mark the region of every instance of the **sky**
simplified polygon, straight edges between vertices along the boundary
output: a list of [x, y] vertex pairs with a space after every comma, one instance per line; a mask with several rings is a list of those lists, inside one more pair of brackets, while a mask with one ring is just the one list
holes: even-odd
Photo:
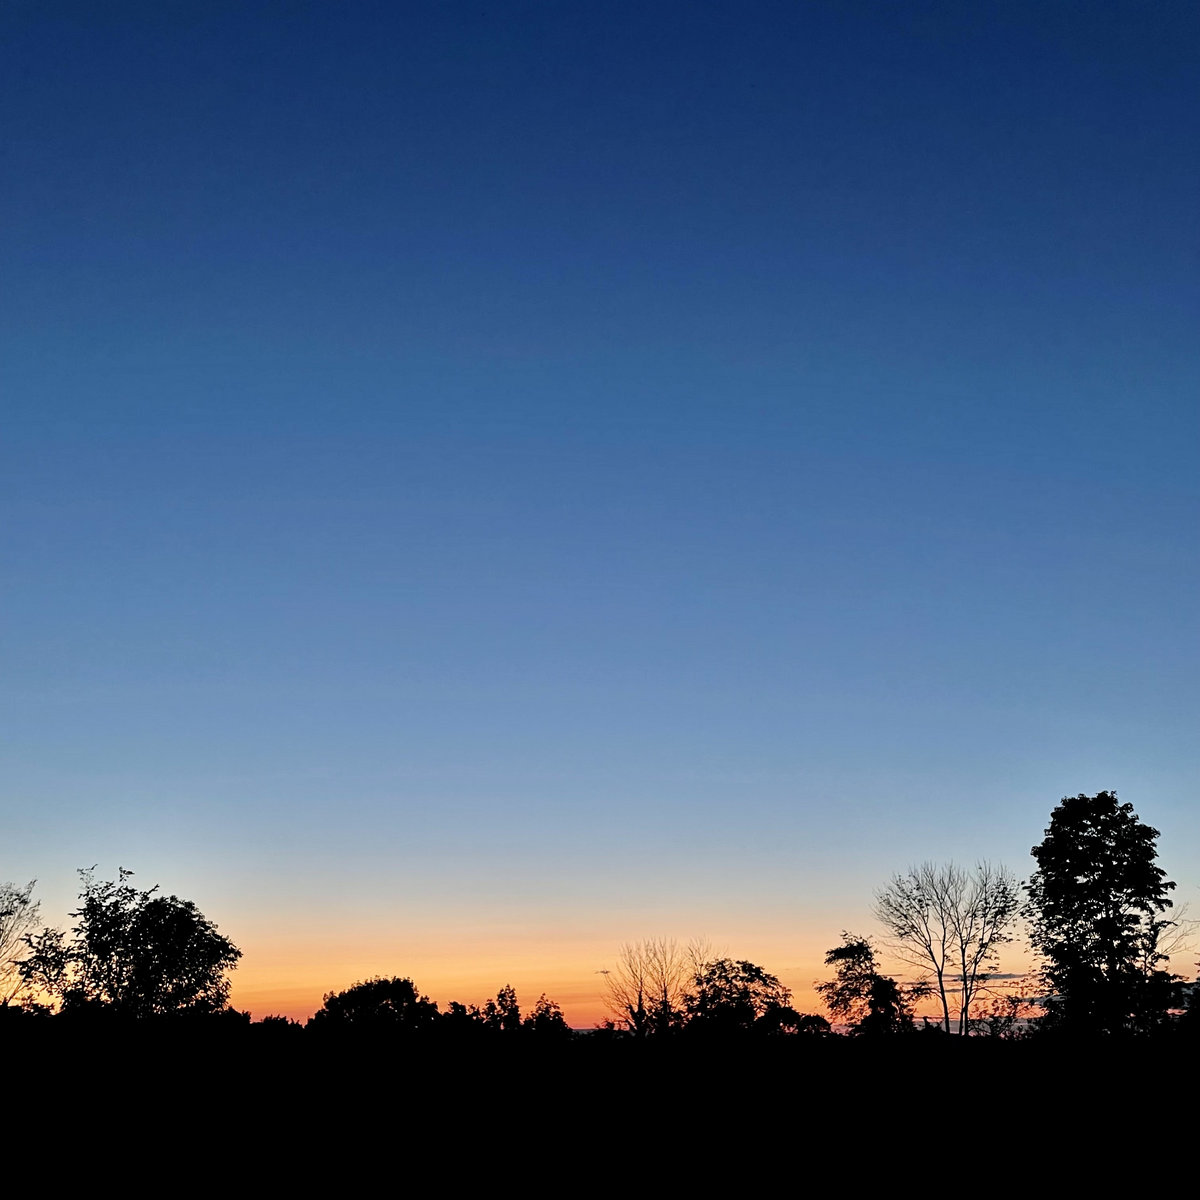
[[232, 1002], [255, 1013], [311, 1014], [324, 993], [376, 974], [410, 976], [434, 999], [479, 1001], [510, 981], [527, 1004], [545, 990], [582, 1026], [604, 1016], [600, 984], [624, 941], [694, 936], [779, 974], [804, 1008], [843, 929], [870, 934], [873, 891], [914, 862], [991, 859], [1022, 875], [1060, 797], [1112, 789], [1156, 829], [1178, 902], [1200, 897], [1198, 697], [1200, 10], [1182, 3], [620, 3], [129, 2], [106, 5], [14, 0], [0, 8], [0, 408], [3, 593], [0, 881], [38, 878], [45, 919], [65, 924], [82, 866], [193, 899], [243, 950]]

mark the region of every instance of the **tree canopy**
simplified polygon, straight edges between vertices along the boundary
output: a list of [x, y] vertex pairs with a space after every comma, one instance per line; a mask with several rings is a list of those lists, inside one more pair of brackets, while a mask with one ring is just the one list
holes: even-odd
[[315, 1029], [353, 1029], [366, 1031], [412, 1033], [430, 1028], [438, 1019], [438, 1007], [436, 1003], [420, 995], [412, 979], [405, 977], [385, 977], [381, 976], [358, 982], [343, 991], [324, 994], [322, 1007], [309, 1020], [309, 1026]]
[[1038, 866], [1028, 881], [1025, 912], [1030, 924], [1030, 941], [1042, 959], [1042, 978], [1047, 989], [1047, 1024], [1079, 1032], [1143, 1032], [1163, 1022], [1176, 995], [1176, 978], [1161, 967], [1168, 957], [1161, 949], [1162, 933], [1173, 923], [1160, 916], [1173, 905], [1167, 894], [1176, 887], [1157, 864], [1157, 830], [1141, 822], [1129, 803], [1119, 803], [1115, 793], [1106, 792], [1064, 798], [1052, 813], [1043, 841], [1030, 850]]
[[693, 977], [692, 985], [684, 999], [689, 1028], [698, 1031], [724, 1032], [750, 1029], [764, 1021], [763, 1028], [781, 1029], [785, 1024], [780, 1013], [796, 1018], [790, 1007], [790, 991], [773, 975], [750, 961], [718, 958], [699, 965]]

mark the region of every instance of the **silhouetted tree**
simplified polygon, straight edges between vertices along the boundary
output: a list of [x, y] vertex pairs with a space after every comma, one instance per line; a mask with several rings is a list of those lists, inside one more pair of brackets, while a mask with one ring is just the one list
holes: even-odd
[[961, 1035], [969, 1033], [971, 1006], [995, 965], [998, 948], [1009, 941], [1019, 905], [1019, 890], [1016, 878], [1004, 868], [981, 862], [971, 873], [951, 863], [940, 867], [927, 862], [893, 877], [877, 895], [873, 911], [890, 936], [892, 952], [902, 960], [929, 974], [931, 983], [942, 1007], [944, 1031], [951, 1032], [952, 1004]]
[[719, 958], [702, 964], [695, 972], [683, 1002], [691, 1031], [728, 1032], [751, 1030], [759, 1021], [779, 1026], [785, 1009], [790, 1016], [799, 1017], [790, 1008], [790, 991], [773, 975], [750, 961]]
[[877, 1035], [910, 1032], [914, 1027], [910, 1001], [929, 992], [922, 984], [905, 990], [895, 979], [879, 973], [874, 949], [869, 939], [843, 932], [843, 944], [826, 952], [825, 963], [835, 967], [835, 980], [817, 984], [816, 988], [835, 1019], [850, 1025], [852, 1033], [858, 1035]]
[[309, 1019], [308, 1026], [319, 1031], [351, 1029], [367, 1032], [416, 1033], [430, 1030], [438, 1018], [438, 1005], [419, 993], [413, 981], [405, 977], [375, 977], [358, 983], [340, 992], [329, 992], [323, 998], [323, 1006]]
[[559, 1005], [542, 994], [534, 1006], [530, 1014], [523, 1019], [522, 1028], [525, 1032], [542, 1037], [562, 1038], [571, 1035], [571, 1030]]
[[1042, 959], [1041, 975], [1048, 992], [1044, 1025], [1084, 1033], [1145, 1032], [1163, 1023], [1178, 995], [1177, 978], [1159, 966], [1168, 959], [1161, 949], [1162, 933], [1174, 923], [1160, 918], [1172, 903], [1166, 894], [1176, 886], [1156, 864], [1158, 831], [1140, 822], [1130, 803], [1119, 804], [1115, 793], [1066, 797], [1053, 811], [1042, 842], [1030, 850], [1038, 865], [1027, 884], [1028, 900], [1024, 912], [1030, 923], [1030, 940]]
[[684, 1014], [684, 999], [690, 979], [706, 955], [696, 943], [684, 949], [674, 939], [652, 938], [622, 945], [616, 967], [605, 972], [607, 1002], [614, 1017], [637, 1037], [665, 1033], [681, 1024]]
[[8, 1005], [19, 996], [26, 986], [18, 964], [28, 953], [27, 937], [37, 928], [40, 904], [32, 898], [35, 880], [20, 888], [10, 883], [0, 884], [0, 1006]]
[[242, 954], [190, 901], [156, 894], [157, 887], [141, 892], [127, 882], [133, 873], [122, 868], [116, 881], [95, 881], [91, 870], [80, 871], [83, 882], [80, 907], [69, 915], [77, 920], [69, 938], [63, 931], [49, 928], [24, 937], [30, 952], [19, 968], [25, 981], [53, 997], [65, 1011], [99, 1007], [120, 1015], [142, 1018], [186, 1013], [213, 1014], [227, 1009], [230, 984], [227, 977]]
[[498, 993], [494, 1000], [488, 999], [481, 1011], [483, 1023], [487, 1028], [497, 1032], [515, 1032], [521, 1028], [521, 1013], [515, 991], [511, 985], [505, 985]]

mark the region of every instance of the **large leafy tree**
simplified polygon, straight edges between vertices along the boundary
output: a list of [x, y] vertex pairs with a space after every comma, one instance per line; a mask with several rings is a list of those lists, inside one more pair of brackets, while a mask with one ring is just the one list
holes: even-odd
[[1172, 904], [1167, 893], [1176, 887], [1157, 864], [1157, 830], [1141, 822], [1129, 803], [1119, 803], [1114, 793], [1065, 797], [1052, 813], [1043, 841], [1030, 851], [1038, 864], [1027, 885], [1028, 899], [1024, 912], [1030, 924], [1030, 940], [1042, 959], [1041, 975], [1047, 992], [1045, 1025], [1081, 1032], [1117, 1033], [1146, 1031], [1162, 1023], [1176, 997], [1177, 979], [1162, 967], [1168, 959], [1161, 946], [1163, 932], [1174, 923], [1162, 917]]
[[90, 870], [80, 871], [83, 882], [79, 908], [70, 914], [77, 922], [69, 934], [51, 927], [25, 937], [30, 954], [19, 964], [22, 976], [31, 986], [52, 998], [65, 1011], [100, 1007], [136, 1019], [186, 1013], [214, 1013], [227, 1009], [230, 984], [227, 977], [242, 954], [191, 901], [159, 894], [157, 888], [141, 891], [128, 882], [133, 873], [122, 868], [116, 881], [97, 881]]

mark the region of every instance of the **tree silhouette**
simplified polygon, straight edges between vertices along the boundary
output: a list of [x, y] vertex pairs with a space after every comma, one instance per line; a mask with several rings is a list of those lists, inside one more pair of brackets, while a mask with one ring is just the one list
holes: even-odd
[[83, 881], [79, 908], [69, 914], [78, 921], [68, 937], [63, 931], [49, 928], [25, 938], [31, 954], [19, 965], [24, 979], [56, 1000], [65, 1012], [99, 1007], [120, 1015], [142, 1018], [186, 1013], [211, 1014], [227, 1009], [230, 984], [227, 977], [242, 954], [192, 902], [157, 894], [157, 887], [142, 892], [128, 883], [133, 873], [121, 867], [116, 881], [95, 881], [91, 869], [79, 872]]
[[971, 1007], [994, 965], [998, 948], [1012, 940], [1010, 931], [1020, 903], [1017, 879], [1004, 868], [981, 862], [972, 873], [951, 863], [941, 867], [926, 862], [902, 875], [896, 874], [877, 895], [872, 911], [890, 935], [893, 953], [928, 974], [943, 1011], [943, 1028], [951, 1033], [951, 1005], [958, 1022], [958, 1032], [965, 1036], [969, 1033]]
[[523, 1031], [541, 1037], [562, 1038], [570, 1035], [571, 1031], [559, 1005], [542, 994], [522, 1024]]
[[485, 1027], [497, 1032], [515, 1032], [521, 1028], [521, 1013], [514, 988], [510, 985], [506, 985], [500, 989], [495, 1000], [489, 999], [480, 1011]]
[[406, 977], [375, 977], [356, 983], [343, 991], [324, 994], [322, 1007], [308, 1020], [308, 1027], [320, 1031], [352, 1029], [380, 1033], [418, 1033], [430, 1029], [438, 1019], [438, 1007], [436, 1003], [420, 995], [413, 981]]
[[683, 948], [672, 938], [651, 938], [622, 945], [615, 968], [604, 972], [608, 1005], [615, 1018], [637, 1037], [666, 1033], [680, 1025], [684, 1016], [684, 998], [691, 978], [708, 954], [696, 942]]
[[843, 932], [843, 943], [827, 952], [825, 962], [835, 967], [835, 980], [817, 984], [816, 988], [834, 1018], [851, 1025], [851, 1033], [858, 1035], [894, 1034], [911, 1031], [914, 1027], [911, 1009], [911, 1000], [928, 993], [929, 989], [923, 985], [905, 989], [894, 979], [879, 972], [871, 939]]
[[1176, 886], [1156, 864], [1158, 831], [1140, 822], [1130, 803], [1119, 804], [1115, 793], [1105, 791], [1093, 796], [1066, 797], [1053, 811], [1042, 842], [1030, 850], [1038, 865], [1027, 884], [1028, 900], [1024, 912], [1030, 923], [1030, 940], [1042, 959], [1041, 977], [1049, 993], [1044, 1026], [1088, 1033], [1145, 1032], [1163, 1023], [1177, 995], [1177, 978], [1160, 967], [1168, 958], [1161, 948], [1162, 933], [1174, 923], [1160, 918], [1172, 903], [1166, 894]]
[[691, 987], [684, 998], [689, 1030], [709, 1032], [730, 1032], [751, 1030], [760, 1022], [782, 1028], [784, 1015], [799, 1018], [790, 1007], [790, 991], [773, 975], [750, 961], [719, 958], [702, 964], [694, 974]]

